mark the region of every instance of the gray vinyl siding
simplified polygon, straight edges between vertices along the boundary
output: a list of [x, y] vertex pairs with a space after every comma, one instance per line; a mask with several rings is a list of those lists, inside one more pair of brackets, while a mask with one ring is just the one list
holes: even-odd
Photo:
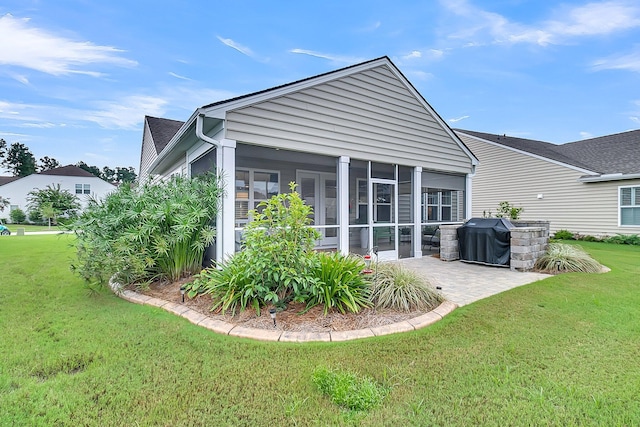
[[[614, 181], [595, 183], [582, 183], [577, 180], [586, 173], [565, 166], [487, 143], [459, 134], [464, 143], [470, 148], [479, 161], [472, 185], [473, 216], [478, 217], [489, 211], [495, 214], [499, 203], [504, 200], [524, 209], [521, 219], [536, 220], [549, 220], [552, 233], [563, 228], [575, 233], [596, 236], [622, 234], [640, 234], [640, 227], [618, 227], [618, 187], [625, 185], [640, 185], [640, 180]], [[538, 194], [543, 194], [542, 200], [537, 198]]]
[[412, 166], [421, 166], [427, 169], [460, 173], [469, 173], [471, 169], [471, 159], [436, 119], [395, 76], [387, 66], [381, 66], [373, 69], [324, 83], [260, 103], [228, 112], [226, 118], [226, 137], [240, 142], [284, 149], [335, 156], [348, 156], [353, 158]]
[[157, 157], [157, 155], [154, 142], [146, 120], [145, 119], [144, 125], [142, 146], [141, 153], [141, 157], [138, 180], [140, 182], [145, 182], [148, 178], [148, 171], [151, 164]]

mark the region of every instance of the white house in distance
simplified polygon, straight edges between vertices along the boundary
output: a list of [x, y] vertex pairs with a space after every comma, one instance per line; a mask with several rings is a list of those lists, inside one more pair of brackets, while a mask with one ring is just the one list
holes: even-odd
[[74, 165], [69, 165], [20, 178], [16, 177], [0, 177], [0, 195], [10, 202], [9, 209], [0, 212], [0, 218], [9, 219], [11, 211], [18, 208], [28, 213], [28, 193], [34, 190], [42, 190], [50, 186], [60, 185], [60, 190], [66, 190], [77, 197], [82, 208], [86, 207], [89, 197], [102, 198], [117, 187]]
[[619, 234], [640, 234], [640, 130], [631, 131], [563, 144], [557, 144], [509, 136], [484, 133], [466, 130], [455, 130], [458, 135], [480, 160], [473, 182], [473, 216], [482, 216], [483, 212], [495, 211], [500, 201], [507, 201], [524, 209], [522, 219], [550, 220], [550, 230], [554, 232], [563, 229], [583, 235], [608, 236]]
[[243, 226], [249, 221], [248, 211], [275, 194], [288, 191], [288, 182], [295, 181], [304, 200], [314, 208], [314, 226], [323, 234], [316, 247], [363, 254], [377, 247], [381, 260], [422, 256], [422, 228], [436, 224], [462, 222], [471, 212], [471, 177], [478, 161], [471, 152], [388, 58], [382, 57], [352, 66], [269, 89], [200, 107], [185, 122], [149, 117], [145, 118], [139, 180], [144, 181], [178, 174], [193, 176], [216, 168], [224, 177], [226, 189], [220, 214], [216, 220], [218, 231], [214, 259], [221, 260], [238, 249]]

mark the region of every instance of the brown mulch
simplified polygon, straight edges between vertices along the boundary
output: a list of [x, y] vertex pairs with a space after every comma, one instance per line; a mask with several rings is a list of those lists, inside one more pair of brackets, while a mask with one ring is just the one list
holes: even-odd
[[[316, 306], [303, 313], [305, 306], [300, 303], [290, 303], [285, 310], [277, 312], [276, 322], [278, 330], [301, 332], [321, 332], [354, 330], [390, 324], [413, 318], [425, 313], [424, 311], [402, 312], [387, 309], [381, 310], [367, 309], [361, 309], [359, 313], [348, 313], [343, 314], [336, 310], [328, 312], [325, 316], [322, 306]], [[210, 296], [206, 295], [198, 296], [192, 299], [185, 295], [183, 304], [179, 288], [182, 284], [190, 281], [192, 279], [185, 279], [177, 282], [155, 282], [145, 288], [130, 288], [137, 292], [186, 306], [213, 319], [247, 327], [262, 329], [273, 329], [274, 325], [267, 308], [262, 309], [259, 317], [253, 309], [248, 309], [233, 316], [229, 313], [224, 314], [211, 312], [212, 301]]]

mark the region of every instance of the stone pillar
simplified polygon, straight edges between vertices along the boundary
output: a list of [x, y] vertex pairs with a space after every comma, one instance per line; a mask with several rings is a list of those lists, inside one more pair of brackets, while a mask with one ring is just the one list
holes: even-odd
[[547, 250], [549, 239], [549, 231], [548, 227], [516, 227], [511, 230], [511, 248], [510, 269], [517, 271], [529, 271], [533, 270], [536, 260]]
[[457, 233], [457, 229], [462, 225], [440, 225], [440, 259], [444, 261], [453, 261], [459, 259], [459, 247]]

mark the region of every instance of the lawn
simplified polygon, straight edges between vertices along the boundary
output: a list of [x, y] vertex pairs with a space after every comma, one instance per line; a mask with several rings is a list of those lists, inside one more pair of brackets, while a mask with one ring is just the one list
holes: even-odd
[[[244, 340], [215, 334], [157, 308], [131, 304], [105, 291], [91, 293], [67, 268], [73, 255], [71, 234], [0, 240], [3, 273], [0, 279], [0, 425], [213, 425], [217, 426], [294, 425], [496, 425], [640, 425], [640, 345], [640, 247], [592, 243], [581, 243], [593, 256], [613, 270], [605, 275], [566, 274], [524, 286], [461, 308], [434, 325], [414, 332], [343, 343], [290, 344]], [[364, 415], [340, 410], [315, 388], [311, 378], [317, 367], [337, 368], [360, 375], [368, 375], [390, 389], [383, 403]]]
[[23, 228], [27, 232], [50, 231], [63, 231], [62, 227], [52, 225], [51, 227], [47, 226], [27, 224], [5, 224], [12, 234], [16, 234], [18, 229], [19, 228]]

